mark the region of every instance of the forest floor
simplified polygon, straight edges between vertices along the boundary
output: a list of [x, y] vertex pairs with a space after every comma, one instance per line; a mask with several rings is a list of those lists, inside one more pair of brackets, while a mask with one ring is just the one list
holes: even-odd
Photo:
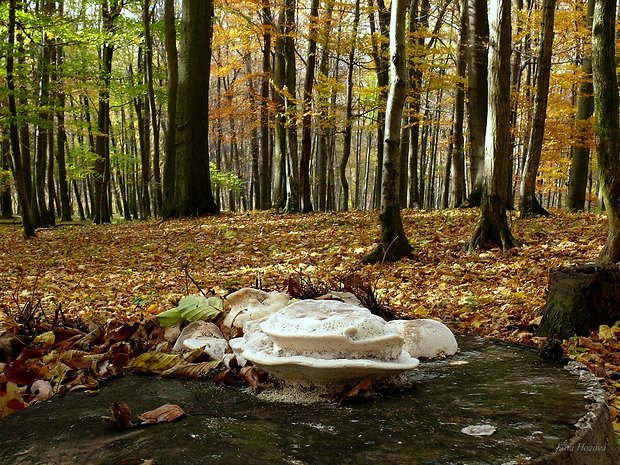
[[[360, 260], [371, 250], [379, 234], [377, 214], [365, 212], [284, 215], [272, 213], [224, 214], [214, 217], [155, 222], [138, 222], [99, 226], [87, 225], [38, 230], [36, 239], [24, 240], [18, 225], [0, 223], [0, 335], [6, 331], [30, 332], [30, 342], [38, 328], [49, 329], [54, 313], [84, 330], [89, 322], [108, 326], [115, 321], [114, 331], [122, 331], [122, 324], [147, 320], [157, 313], [175, 306], [181, 296], [197, 291], [189, 276], [202, 288], [223, 296], [239, 288], [255, 285], [259, 275], [264, 289], [285, 290], [288, 276], [301, 274], [314, 283], [337, 281], [353, 273], [374, 286], [377, 293], [396, 313], [416, 317], [440, 318], [457, 334], [472, 334], [530, 345], [541, 345], [545, 340], [533, 336], [546, 298], [548, 270], [553, 267], [595, 260], [608, 231], [604, 215], [554, 211], [552, 217], [522, 220], [513, 216], [510, 222], [514, 234], [522, 246], [505, 253], [498, 250], [470, 253], [462, 251], [478, 215], [474, 210], [403, 211], [404, 226], [414, 251], [414, 259], [389, 264], [361, 265]], [[565, 354], [590, 366], [609, 391], [612, 417], [616, 431], [620, 433], [620, 329], [616, 326], [563, 342]], [[73, 341], [81, 335], [68, 332], [64, 341]], [[0, 362], [0, 383], [7, 368]], [[55, 347], [64, 343], [57, 333]], [[39, 337], [39, 346], [47, 343]], [[38, 373], [30, 373], [31, 381]]]

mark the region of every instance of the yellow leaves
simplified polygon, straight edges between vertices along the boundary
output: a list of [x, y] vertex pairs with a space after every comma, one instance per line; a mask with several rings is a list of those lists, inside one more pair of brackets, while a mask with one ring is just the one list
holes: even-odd
[[598, 333], [600, 339], [605, 342], [620, 341], [620, 329], [617, 325], [610, 327], [607, 325], [600, 325]]
[[22, 397], [22, 392], [18, 386], [14, 383], [9, 381], [3, 387], [0, 383], [0, 419], [10, 414], [23, 409], [27, 407]]

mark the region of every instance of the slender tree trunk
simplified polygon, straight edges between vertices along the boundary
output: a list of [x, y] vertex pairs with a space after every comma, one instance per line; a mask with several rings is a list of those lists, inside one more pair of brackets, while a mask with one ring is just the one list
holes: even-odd
[[[377, 151], [377, 167], [374, 190], [374, 203], [373, 208], [377, 208], [381, 198], [383, 167], [385, 131], [385, 113], [382, 111], [383, 103], [387, 101], [387, 90], [389, 83], [389, 66], [384, 57], [387, 55], [387, 46], [385, 42], [376, 36], [376, 27], [374, 15], [372, 11], [374, 7], [373, 0], [369, 0], [370, 13], [369, 18], [369, 23], [372, 40], [372, 58], [375, 63], [377, 79], [377, 84], [380, 90], [379, 95], [379, 108], [377, 118], [377, 138], [378, 142]], [[383, 0], [377, 0], [379, 31], [379, 35], [384, 38], [388, 36], [388, 27], [390, 14], [386, 8]]]
[[145, 54], [145, 61], [146, 77], [148, 92], [148, 98], [153, 136], [153, 166], [154, 214], [157, 216], [161, 215], [163, 199], [161, 174], [160, 163], [160, 127], [158, 123], [158, 118], [156, 101], [155, 97], [153, 69], [153, 43], [150, 30], [151, 14], [151, 9], [150, 0], [144, 0], [143, 9], [144, 39], [146, 47]]
[[[56, 142], [57, 148], [56, 155], [56, 159], [58, 167], [58, 176], [61, 204], [61, 208], [60, 212], [62, 221], [71, 221], [72, 219], [69, 185], [67, 178], [66, 157], [66, 141], [65, 118], [66, 95], [61, 85], [59, 85], [57, 91], [57, 104], [56, 117], [57, 123]], [[58, 70], [55, 76], [58, 76], [58, 72], [63, 69], [64, 63], [64, 53], [62, 45], [58, 44], [56, 47], [56, 63]], [[64, 1], [58, 1], [58, 13], [60, 17], [64, 16]]]
[[260, 121], [260, 146], [261, 180], [260, 192], [261, 198], [261, 209], [267, 209], [271, 208], [271, 174], [272, 154], [270, 150], [269, 109], [269, 82], [272, 76], [271, 67], [271, 42], [273, 27], [269, 0], [262, 0], [261, 17], [263, 32], [262, 65], [261, 88]]
[[605, 208], [608, 219], [608, 234], [606, 243], [599, 257], [603, 261], [616, 263], [620, 261], [620, 134], [618, 86], [616, 70], [615, 43], [616, 11], [616, 2], [607, 0], [596, 0], [593, 18], [592, 37], [592, 66], [595, 112], [597, 120], [596, 129], [596, 140], [597, 158], [600, 171], [601, 187]]
[[[95, 224], [111, 223], [110, 195], [109, 197], [110, 179], [110, 120], [109, 116], [110, 104], [110, 88], [113, 52], [114, 46], [107, 40], [101, 50], [101, 76], [102, 86], [99, 92], [98, 121], [97, 125], [98, 131], [95, 144], [98, 157], [95, 166], [95, 203], [93, 207], [93, 220]], [[113, 35], [115, 30], [115, 20], [120, 14], [124, 3], [119, 0], [113, 0], [109, 2], [105, 0], [102, 4], [103, 27], [108, 35]]]
[[542, 207], [536, 198], [535, 192], [537, 175], [540, 163], [544, 134], [549, 87], [554, 28], [554, 23], [556, 0], [543, 0], [540, 47], [538, 61], [533, 121], [530, 136], [529, 151], [524, 165], [520, 188], [519, 210], [522, 218], [535, 215], [543, 215], [548, 216], [549, 212]]
[[339, 172], [343, 196], [340, 211], [348, 211], [349, 207], [349, 185], [346, 174], [348, 162], [351, 154], [352, 134], [353, 102], [353, 75], [354, 61], [357, 43], [356, 40], [360, 14], [360, 0], [356, 0], [354, 10], [354, 16], [352, 30], [352, 36], [353, 38], [349, 52], [347, 74], [346, 94], [343, 151]]
[[286, 206], [286, 163], [287, 155], [285, 119], [285, 101], [281, 91], [285, 85], [286, 76], [284, 28], [285, 16], [285, 5], [282, 5], [278, 17], [278, 29], [275, 43], [274, 66], [274, 83], [273, 98], [275, 106], [274, 141], [274, 206], [278, 209], [284, 209]]
[[[326, 211], [328, 203], [327, 198], [328, 172], [327, 174], [328, 144], [328, 136], [330, 120], [329, 115], [330, 111], [328, 97], [326, 92], [318, 96], [318, 133], [316, 163], [317, 193], [316, 203], [319, 211]], [[333, 2], [327, 2], [327, 8], [325, 21], [324, 38], [324, 43], [322, 44], [321, 57], [319, 68], [319, 78], [325, 81], [328, 77], [329, 63], [329, 49], [330, 31], [332, 22]]]
[[472, 235], [469, 246], [470, 250], [497, 247], [507, 250], [515, 246], [516, 242], [511, 234], [507, 220], [506, 211], [505, 185], [507, 181], [507, 165], [510, 161], [511, 144], [510, 127], [510, 80], [505, 78], [510, 71], [511, 31], [511, 2], [507, 0], [491, 0], [490, 17], [492, 22], [490, 42], [489, 65], [489, 106], [486, 137], [484, 180], [481, 202], [480, 216]]
[[453, 154], [452, 161], [453, 183], [453, 206], [457, 207], [461, 205], [465, 199], [465, 165], [464, 134], [465, 80], [466, 64], [467, 42], [467, 0], [461, 0], [461, 16], [460, 29], [459, 50], [457, 66], [457, 73], [460, 79], [456, 87], [455, 104], [455, 111], [453, 131]]
[[[587, 129], [586, 122], [594, 113], [594, 104], [592, 80], [592, 64], [591, 57], [584, 54], [582, 58], [582, 65], [583, 77], [580, 84], [576, 120], [576, 142], [571, 149], [572, 156], [568, 186], [567, 208], [576, 211], [585, 209], [585, 197], [588, 178], [590, 151], [590, 141], [591, 137]], [[586, 27], [592, 30], [592, 18], [594, 11], [595, 0], [587, 0]]]
[[176, 208], [174, 204], [176, 159], [176, 129], [178, 86], [178, 60], [176, 42], [175, 13], [174, 8], [174, 0], [165, 0], [164, 5], [165, 27], [165, 35], [168, 76], [168, 90], [167, 111], [168, 129], [166, 137], [166, 155], [164, 163], [163, 183], [162, 216], [167, 218], [176, 216]]
[[301, 148], [300, 169], [300, 191], [302, 206], [302, 212], [306, 213], [313, 210], [311, 198], [310, 169], [310, 165], [312, 150], [312, 110], [313, 88], [315, 76], [317, 45], [318, 12], [320, 0], [312, 0], [310, 10], [310, 20], [308, 44], [308, 56], [307, 54], [304, 88], [303, 113], [302, 125], [303, 131]]
[[411, 247], [405, 234], [400, 211], [399, 192], [399, 149], [403, 109], [406, 96], [407, 78], [406, 68], [407, 64], [406, 51], [405, 19], [407, 4], [405, 0], [392, 0], [391, 13], [390, 48], [390, 89], [386, 109], [385, 132], [385, 157], [383, 167], [383, 173], [380, 217], [381, 233], [380, 243], [376, 249], [363, 260], [367, 263], [373, 263], [383, 261], [394, 261], [411, 256]]
[[30, 209], [25, 178], [26, 174], [23, 169], [18, 124], [18, 116], [15, 95], [14, 72], [15, 36], [17, 0], [9, 0], [9, 12], [7, 29], [8, 41], [8, 48], [6, 58], [6, 77], [8, 100], [8, 108], [10, 116], [9, 129], [9, 133], [13, 162], [13, 170], [19, 201], [21, 206], [23, 234], [27, 237], [35, 237], [35, 228], [30, 215]]
[[[467, 29], [468, 35], [468, 69], [469, 73], [468, 86], [468, 104], [471, 181], [470, 192], [466, 206], [479, 206], [480, 202], [485, 170], [484, 164], [485, 160], [485, 135], [486, 131], [488, 98], [487, 77], [489, 29], [486, 0], [468, 0], [469, 22]], [[507, 79], [508, 73], [502, 79]]]

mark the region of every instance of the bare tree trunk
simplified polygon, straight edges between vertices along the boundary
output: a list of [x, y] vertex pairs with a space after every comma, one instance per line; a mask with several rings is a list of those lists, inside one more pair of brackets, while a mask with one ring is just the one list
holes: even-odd
[[616, 2], [607, 0], [596, 0], [593, 18], [592, 39], [592, 62], [595, 114], [597, 119], [596, 130], [596, 140], [597, 158], [600, 171], [601, 187], [606, 212], [608, 219], [608, 234], [606, 243], [599, 257], [603, 261], [616, 263], [620, 261], [620, 135], [618, 86], [616, 70], [615, 45]]
[[463, 202], [465, 198], [465, 164], [464, 141], [464, 118], [465, 96], [465, 87], [464, 83], [466, 68], [467, 28], [467, 0], [461, 0], [461, 16], [460, 29], [459, 50], [457, 66], [457, 74], [462, 81], [459, 81], [456, 88], [455, 105], [455, 111], [453, 131], [453, 155], [452, 160], [453, 182], [453, 206], [460, 206]]
[[151, 17], [150, 6], [150, 0], [144, 0], [143, 9], [144, 39], [146, 47], [145, 54], [145, 60], [146, 80], [148, 91], [148, 105], [150, 108], [150, 113], [153, 136], [153, 171], [154, 209], [155, 216], [161, 215], [163, 199], [160, 163], [160, 128], [158, 122], [157, 108], [155, 96], [153, 69], [153, 43], [150, 28]]
[[468, 35], [468, 97], [467, 101], [468, 105], [470, 151], [471, 185], [470, 192], [467, 202], [467, 206], [479, 206], [481, 197], [485, 169], [484, 165], [485, 159], [485, 139], [487, 120], [488, 90], [487, 85], [487, 77], [489, 29], [486, 0], [468, 0], [469, 22], [467, 29]]
[[271, 171], [272, 159], [269, 141], [270, 137], [269, 122], [269, 82], [272, 75], [270, 62], [271, 56], [271, 42], [273, 27], [269, 0], [262, 0], [261, 17], [261, 22], [263, 29], [262, 65], [261, 88], [260, 121], [260, 147], [261, 179], [260, 193], [261, 197], [260, 209], [267, 209], [271, 208], [271, 183], [272, 175]]
[[286, 177], [286, 164], [287, 154], [285, 120], [286, 116], [285, 100], [282, 94], [282, 90], [286, 84], [285, 42], [284, 38], [285, 30], [284, 26], [285, 20], [285, 6], [283, 3], [278, 16], [278, 27], [275, 44], [274, 63], [274, 82], [273, 98], [275, 106], [274, 141], [274, 206], [278, 209], [284, 209], [286, 205]]
[[167, 58], [168, 80], [168, 93], [167, 110], [168, 130], [166, 136], [166, 155], [164, 163], [163, 183], [162, 216], [166, 218], [175, 216], [174, 196], [175, 188], [176, 150], [176, 127], [178, 84], [178, 59], [176, 43], [175, 13], [174, 8], [174, 0], [165, 0], [164, 5], [166, 54]]
[[310, 21], [308, 43], [308, 56], [307, 54], [304, 88], [303, 113], [302, 125], [303, 131], [301, 148], [300, 169], [300, 191], [302, 206], [302, 212], [307, 213], [313, 210], [311, 198], [310, 171], [310, 163], [312, 151], [312, 110], [313, 88], [315, 76], [317, 45], [318, 12], [320, 0], [312, 0], [310, 10]]
[[543, 10], [541, 30], [540, 49], [539, 49], [534, 110], [528, 154], [523, 169], [520, 188], [519, 209], [522, 218], [535, 215], [543, 215], [548, 216], [549, 212], [542, 207], [536, 198], [535, 192], [537, 175], [540, 163], [544, 134], [551, 66], [551, 59], [553, 43], [555, 8], [556, 0], [543, 0]]
[[391, 12], [390, 47], [390, 88], [386, 110], [385, 131], [385, 158], [384, 158], [380, 217], [381, 233], [380, 243], [376, 249], [364, 259], [364, 263], [374, 263], [382, 261], [395, 261], [412, 255], [410, 245], [404, 231], [400, 210], [399, 193], [399, 149], [403, 109], [406, 96], [407, 78], [406, 68], [407, 64], [406, 53], [405, 17], [407, 5], [406, 0], [392, 0]]
[[343, 194], [340, 211], [348, 211], [349, 207], [349, 185], [346, 174], [347, 167], [351, 152], [352, 136], [353, 100], [353, 75], [354, 61], [357, 44], [356, 39], [360, 16], [360, 0], [356, 0], [354, 10], [354, 16], [352, 28], [352, 36], [353, 38], [349, 52], [347, 73], [345, 121], [344, 130], [343, 153], [339, 171]]
[[24, 236], [29, 237], [35, 237], [35, 228], [30, 215], [30, 209], [25, 178], [26, 174], [23, 169], [22, 156], [20, 148], [20, 142], [18, 124], [18, 116], [15, 95], [14, 72], [15, 34], [16, 20], [17, 0], [10, 0], [9, 5], [9, 12], [7, 29], [8, 41], [8, 49], [6, 59], [6, 79], [8, 94], [8, 107], [11, 118], [9, 124], [9, 134], [13, 161], [14, 175], [19, 200], [22, 212], [22, 224]]
[[[578, 107], [576, 118], [576, 141], [571, 150], [572, 154], [568, 188], [567, 208], [576, 211], [585, 209], [585, 198], [589, 167], [590, 152], [589, 143], [591, 137], [585, 123], [594, 113], [594, 104], [592, 80], [592, 62], [590, 56], [584, 55], [582, 59], [582, 70], [584, 74], [579, 87]], [[587, 0], [586, 27], [592, 30], [592, 18], [594, 11], [595, 0]]]
[[510, 161], [511, 150], [510, 137], [510, 80], [505, 78], [510, 73], [511, 27], [511, 0], [492, 0], [490, 9], [491, 27], [489, 62], [489, 106], [486, 137], [484, 180], [481, 202], [480, 217], [474, 229], [469, 245], [470, 250], [497, 247], [507, 250], [515, 246], [516, 242], [511, 234], [507, 220], [506, 211], [505, 185], [507, 181], [507, 165]]
[[[383, 102], [387, 102], [387, 88], [389, 84], [389, 66], [384, 57], [387, 53], [385, 41], [378, 40], [375, 36], [376, 32], [376, 27], [373, 9], [373, 0], [369, 0], [369, 5], [371, 12], [369, 16], [369, 23], [372, 41], [372, 56], [375, 63], [377, 79], [377, 84], [380, 89], [379, 100], [379, 107], [377, 121], [377, 138], [378, 142], [377, 151], [377, 170], [375, 179], [373, 208], [377, 208], [379, 202], [381, 197], [382, 185], [384, 149], [385, 131], [385, 115], [381, 109]], [[377, 0], [378, 14], [379, 32], [382, 37], [388, 37], [389, 12], [385, 6], [384, 0]]]

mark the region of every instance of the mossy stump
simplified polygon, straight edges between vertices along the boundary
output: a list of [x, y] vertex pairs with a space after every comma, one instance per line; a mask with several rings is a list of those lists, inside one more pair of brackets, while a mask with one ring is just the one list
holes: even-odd
[[608, 265], [593, 264], [568, 267], [560, 267], [549, 270], [549, 289], [542, 319], [536, 335], [564, 339], [574, 336], [588, 336], [593, 330], [597, 330], [602, 323], [612, 325], [620, 319], [620, 268], [616, 265]]

